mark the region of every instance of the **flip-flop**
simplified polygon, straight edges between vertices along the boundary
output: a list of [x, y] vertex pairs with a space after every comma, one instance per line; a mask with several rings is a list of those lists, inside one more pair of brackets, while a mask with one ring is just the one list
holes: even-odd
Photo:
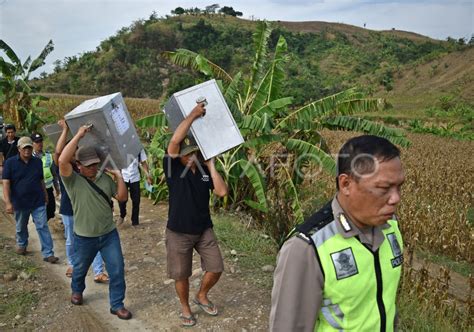
[[185, 327], [191, 327], [195, 325], [196, 325], [196, 318], [191, 314], [190, 316], [186, 316], [181, 313], [179, 316], [182, 322], [182, 326]]
[[209, 300], [209, 302], [208, 304], [204, 304], [200, 302], [197, 298], [194, 298], [193, 302], [200, 307], [203, 311], [209, 315], [213, 316], [217, 316], [218, 314], [218, 310], [216, 306]]

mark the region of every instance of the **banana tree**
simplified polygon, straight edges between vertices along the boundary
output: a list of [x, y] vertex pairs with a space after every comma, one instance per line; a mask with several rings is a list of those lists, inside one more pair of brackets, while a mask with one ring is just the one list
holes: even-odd
[[[163, 56], [175, 64], [197, 70], [206, 77], [218, 79], [225, 98], [246, 142], [239, 147], [222, 155], [218, 160], [218, 164], [230, 188], [228, 200], [223, 204], [245, 205], [255, 212], [258, 217], [265, 218], [271, 210], [287, 205], [291, 212], [284, 227], [278, 227], [275, 236], [280, 237], [295, 223], [303, 221], [303, 212], [299, 193], [303, 178], [301, 174], [304, 168], [316, 165], [334, 176], [336, 166], [325, 140], [319, 133], [321, 129], [358, 131], [385, 137], [397, 144], [404, 146], [409, 145], [408, 141], [399, 130], [359, 118], [357, 114], [376, 111], [385, 108], [383, 99], [368, 98], [353, 88], [321, 99], [299, 108], [292, 108], [292, 97], [282, 95], [282, 88], [285, 77], [285, 65], [289, 60], [286, 40], [280, 35], [272, 55], [268, 47], [268, 42], [272, 29], [270, 23], [260, 21], [254, 34], [255, 58], [246, 78], [240, 71], [232, 77], [216, 64], [192, 51], [181, 49], [171, 52], [164, 52]], [[166, 125], [163, 121], [157, 121], [152, 119], [164, 117], [160, 114], [146, 118], [142, 123]], [[284, 165], [275, 171], [275, 165]], [[161, 130], [154, 135], [162, 135]]]
[[37, 95], [33, 96], [31, 87], [28, 84], [31, 73], [45, 64], [45, 58], [54, 50], [54, 43], [50, 40], [37, 58], [33, 60], [29, 56], [22, 64], [19, 58], [10, 46], [4, 41], [0, 39], [0, 49], [8, 58], [10, 62], [8, 62], [0, 55], [0, 104], [2, 104], [2, 111], [5, 118], [11, 120], [15, 124], [18, 129], [26, 129], [30, 131], [37, 129], [40, 123], [44, 122], [44, 109], [39, 107], [39, 103], [46, 98]]

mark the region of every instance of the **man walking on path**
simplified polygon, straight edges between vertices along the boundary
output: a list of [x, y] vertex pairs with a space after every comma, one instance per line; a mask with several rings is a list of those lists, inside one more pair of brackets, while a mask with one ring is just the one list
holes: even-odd
[[[132, 201], [132, 211], [131, 222], [132, 226], [139, 226], [139, 216], [140, 194], [140, 167], [142, 167], [145, 173], [148, 185], [152, 185], [152, 179], [149, 173], [149, 169], [147, 161], [147, 157], [145, 151], [142, 149], [138, 157], [134, 159], [132, 163], [126, 168], [121, 170], [122, 176], [127, 187], [130, 192], [130, 196]], [[123, 223], [127, 212], [126, 209], [127, 201], [119, 203], [120, 213], [120, 217], [117, 223], [118, 226]]]
[[[119, 236], [113, 218], [111, 197], [115, 197], [119, 202], [126, 200], [128, 194], [119, 169], [109, 171], [115, 178], [116, 183], [108, 174], [98, 172], [100, 160], [93, 146], [83, 146], [76, 150], [79, 142], [91, 128], [87, 126], [81, 126], [77, 133], [66, 146], [59, 157], [59, 163], [60, 175], [73, 206], [74, 219], [74, 241], [75, 255], [71, 285], [72, 291], [71, 302], [75, 305], [81, 305], [83, 301], [83, 292], [85, 288], [85, 278], [88, 270], [96, 254], [100, 252], [105, 262], [110, 279], [109, 286], [110, 312], [122, 319], [131, 319], [132, 313], [124, 307], [125, 290], [124, 261]], [[74, 172], [71, 163], [74, 154], [80, 174]]]
[[223, 261], [213, 229], [209, 208], [210, 190], [220, 197], [227, 195], [227, 186], [216, 169], [213, 158], [201, 165], [197, 159], [198, 146], [190, 144], [186, 136], [193, 122], [205, 114], [204, 104], [198, 104], [177, 128], [168, 145], [168, 155], [164, 157], [163, 166], [169, 190], [169, 217], [166, 232], [166, 240], [168, 276], [175, 280], [175, 287], [182, 307], [181, 318], [183, 326], [192, 326], [196, 324], [196, 320], [190, 309], [189, 300], [189, 278], [192, 273], [192, 258], [194, 249], [201, 255], [201, 268], [205, 271], [199, 291], [193, 300], [203, 311], [210, 315], [214, 316], [218, 314], [217, 308], [208, 298], [208, 292], [218, 281], [223, 270]]
[[[56, 167], [54, 163], [52, 154], [48, 152], [43, 152], [43, 137], [40, 133], [35, 133], [30, 136], [33, 142], [33, 156], [40, 159], [43, 165], [43, 170], [44, 180], [48, 197], [47, 214], [47, 220], [51, 219], [55, 217], [56, 205], [55, 199], [59, 194], [60, 190], [59, 190]], [[55, 190], [56, 196], [54, 193]]]
[[0, 174], [2, 174], [3, 167], [6, 160], [11, 157], [16, 156], [18, 152], [17, 144], [18, 140], [16, 136], [16, 127], [12, 124], [7, 124], [4, 128], [7, 136], [0, 141]]
[[403, 242], [395, 215], [396, 209], [401, 197], [400, 190], [405, 178], [398, 148], [385, 139], [377, 136], [365, 135], [348, 140], [338, 153], [336, 185], [337, 193], [333, 200], [294, 230], [294, 235], [283, 246], [278, 256], [274, 277], [270, 318], [270, 331], [393, 331], [396, 327], [396, 297], [403, 259]]
[[3, 173], [3, 187], [5, 204], [7, 213], [13, 213], [16, 221], [16, 240], [17, 244], [16, 253], [23, 255], [27, 253], [28, 239], [29, 235], [27, 226], [30, 215], [31, 215], [40, 239], [42, 256], [44, 261], [51, 263], [56, 263], [59, 259], [54, 256], [53, 247], [53, 242], [46, 218], [46, 207], [48, 199], [43, 178], [42, 160], [32, 156], [33, 143], [29, 137], [23, 137], [18, 140], [18, 146], [19, 154], [8, 159], [5, 163]]
[[[66, 271], [66, 276], [70, 278], [72, 277], [73, 267], [73, 261], [75, 257], [74, 252], [74, 234], [73, 230], [74, 222], [72, 205], [64, 185], [60, 179], [59, 179], [61, 194], [61, 200], [59, 213], [61, 214], [63, 223], [65, 228], [66, 242], [66, 254], [68, 262], [68, 267]], [[105, 273], [103, 261], [99, 251], [91, 264], [94, 275], [94, 281], [97, 283], [109, 283], [109, 276]], [[63, 129], [56, 145], [54, 157], [53, 158], [56, 165], [59, 166], [59, 158], [66, 144], [68, 131], [68, 126], [64, 120], [59, 120], [58, 125]], [[73, 167], [73, 171], [79, 172], [75, 164], [74, 157], [71, 161], [71, 166]]]

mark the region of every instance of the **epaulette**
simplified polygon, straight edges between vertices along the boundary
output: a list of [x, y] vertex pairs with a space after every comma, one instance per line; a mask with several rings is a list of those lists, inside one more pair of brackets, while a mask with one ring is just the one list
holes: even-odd
[[317, 231], [322, 228], [329, 223], [334, 220], [332, 208], [332, 201], [329, 201], [325, 206], [311, 216], [304, 222], [296, 227], [295, 231], [305, 235], [303, 238], [308, 238]]
[[286, 237], [281, 245], [294, 235], [309, 244], [313, 243], [311, 236], [313, 234], [318, 230], [322, 228], [333, 220], [332, 201], [329, 201], [324, 207], [315, 213], [302, 223], [293, 228]]

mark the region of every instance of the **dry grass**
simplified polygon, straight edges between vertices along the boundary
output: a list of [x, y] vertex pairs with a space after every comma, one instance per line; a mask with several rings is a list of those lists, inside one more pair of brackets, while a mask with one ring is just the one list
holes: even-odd
[[[49, 98], [49, 101], [43, 103], [42, 105], [48, 109], [48, 113], [59, 119], [72, 110], [84, 101], [98, 96], [91, 96], [60, 94], [41, 94]], [[156, 99], [136, 98], [125, 98], [125, 102], [130, 114], [135, 121], [146, 116], [161, 112], [161, 101]]]

